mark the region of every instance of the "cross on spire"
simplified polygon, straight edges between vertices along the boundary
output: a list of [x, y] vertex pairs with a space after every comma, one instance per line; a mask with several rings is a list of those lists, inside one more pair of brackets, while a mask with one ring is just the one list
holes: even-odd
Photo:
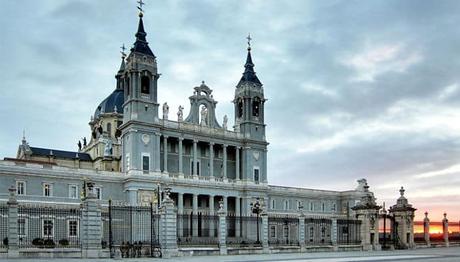
[[251, 48], [251, 43], [252, 37], [251, 39], [250, 32], [247, 37], [246, 36], [248, 46], [248, 50], [252, 49]]
[[123, 42], [123, 45], [119, 48], [121, 49], [120, 53], [122, 54], [122, 58], [125, 58], [126, 57], [126, 53], [125, 52], [126, 48]]
[[140, 12], [140, 16], [144, 11], [143, 9], [143, 5], [144, 5], [146, 4], [142, 1], [144, 0], [140, 0], [136, 2], [140, 5], [136, 8], [138, 8]]

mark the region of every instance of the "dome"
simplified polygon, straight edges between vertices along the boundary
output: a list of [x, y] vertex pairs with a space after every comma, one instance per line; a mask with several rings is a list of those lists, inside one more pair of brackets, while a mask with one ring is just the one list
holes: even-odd
[[96, 119], [103, 113], [114, 113], [115, 111], [115, 106], [117, 111], [117, 112], [122, 113], [122, 108], [124, 101], [124, 93], [122, 89], [116, 89], [106, 98], [100, 103], [96, 110], [94, 114], [94, 119]]

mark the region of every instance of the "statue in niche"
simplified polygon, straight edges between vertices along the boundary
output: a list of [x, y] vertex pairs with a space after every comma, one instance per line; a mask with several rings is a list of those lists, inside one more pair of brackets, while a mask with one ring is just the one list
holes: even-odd
[[167, 103], [166, 101], [163, 105], [163, 120], [168, 120], [169, 108], [168, 104]]
[[205, 126], [207, 125], [207, 118], [208, 112], [206, 107], [204, 106], [203, 106], [200, 113], [201, 115], [201, 120], [200, 125]]
[[178, 109], [177, 115], [178, 117], [178, 122], [182, 122], [183, 120], [183, 110], [184, 108], [180, 105]]
[[223, 129], [226, 130], [227, 130], [228, 124], [228, 119], [227, 115], [224, 115], [223, 120]]
[[104, 157], [111, 156], [112, 156], [112, 150], [113, 152], [112, 143], [111, 139], [105, 139], [104, 144], [105, 142], [104, 153]]

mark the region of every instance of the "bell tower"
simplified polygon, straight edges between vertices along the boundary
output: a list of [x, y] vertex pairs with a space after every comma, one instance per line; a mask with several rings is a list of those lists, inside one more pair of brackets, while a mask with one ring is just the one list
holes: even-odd
[[265, 141], [264, 107], [265, 100], [263, 87], [254, 70], [254, 65], [251, 54], [251, 37], [248, 35], [248, 50], [246, 62], [244, 66], [245, 68], [243, 75], [236, 87], [235, 93], [235, 97], [233, 102], [235, 106], [235, 130], [243, 134], [244, 137], [252, 140]]
[[136, 39], [127, 58], [122, 75], [118, 79], [118, 84], [123, 86], [124, 93], [123, 116], [123, 123], [120, 128], [121, 132], [122, 146], [122, 171], [127, 172], [134, 170], [146, 172], [156, 171], [160, 172], [160, 151], [159, 149], [160, 145], [158, 109], [159, 105], [157, 101], [157, 82], [160, 76], [158, 72], [156, 57], [150, 48], [146, 39], [146, 33], [144, 29], [143, 18], [142, 1], [139, 1], [140, 6], [138, 29], [135, 35]]
[[236, 87], [235, 92], [235, 96], [233, 101], [235, 110], [235, 131], [242, 134], [244, 146], [242, 150], [242, 180], [250, 182], [267, 184], [267, 144], [265, 135], [264, 108], [265, 98], [263, 87], [254, 70], [254, 65], [251, 54], [251, 38], [249, 34], [247, 38], [248, 42], [247, 55], [244, 73]]

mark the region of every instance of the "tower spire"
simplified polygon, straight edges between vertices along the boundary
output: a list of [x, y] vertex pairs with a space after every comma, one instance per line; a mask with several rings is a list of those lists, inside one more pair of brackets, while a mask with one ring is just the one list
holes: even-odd
[[246, 62], [244, 66], [245, 70], [241, 79], [238, 85], [242, 84], [244, 82], [249, 82], [254, 83], [258, 85], [262, 85], [262, 84], [256, 75], [255, 71], [254, 70], [254, 65], [252, 60], [251, 51], [252, 50], [251, 45], [251, 41], [252, 39], [249, 33], [247, 37], [246, 36], [248, 46], [247, 49], [248, 52]]
[[155, 56], [149, 47], [146, 38], [147, 33], [145, 32], [143, 22], [143, 16], [144, 10], [142, 6], [146, 4], [141, 0], [138, 1], [139, 6], [137, 8], [139, 11], [139, 18], [138, 29], [135, 35], [136, 39], [136, 40], [132, 49], [130, 50], [133, 52], [137, 52], [142, 54], [149, 55], [155, 57]]

